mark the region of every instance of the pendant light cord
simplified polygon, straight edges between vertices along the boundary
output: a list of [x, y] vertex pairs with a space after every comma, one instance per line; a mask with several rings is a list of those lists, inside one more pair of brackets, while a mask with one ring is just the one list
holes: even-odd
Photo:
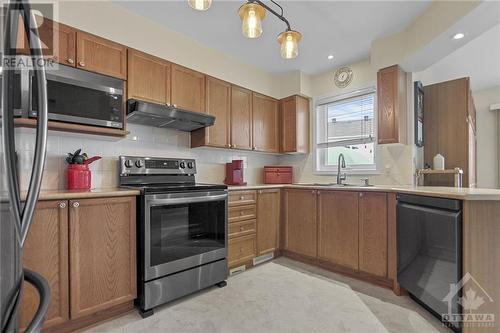
[[286, 31], [290, 31], [293, 29], [291, 29], [289, 21], [283, 16], [284, 12], [282, 7], [276, 2], [274, 0], [270, 0], [271, 2], [279, 7], [281, 11], [281, 14], [277, 13], [274, 9], [271, 8], [262, 1], [260, 0], [248, 0], [248, 3], [256, 3], [268, 10], [270, 12], [285, 23], [287, 27]]

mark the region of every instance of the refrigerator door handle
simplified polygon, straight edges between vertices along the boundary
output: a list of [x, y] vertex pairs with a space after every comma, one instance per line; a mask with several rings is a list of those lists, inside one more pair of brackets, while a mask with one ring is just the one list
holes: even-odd
[[[6, 173], [7, 193], [11, 208], [11, 212], [13, 220], [17, 240], [21, 245], [21, 206], [18, 181], [17, 172], [15, 144], [14, 131], [13, 97], [14, 93], [12, 84], [15, 71], [11, 70], [3, 70], [2, 81], [2, 142], [4, 154], [4, 164]], [[15, 51], [11, 47], [11, 41], [15, 39], [14, 32], [18, 31], [18, 20], [12, 21], [11, 15], [5, 15], [5, 23], [3, 29], [3, 55], [11, 57], [16, 55]], [[7, 12], [9, 13], [14, 9], [19, 9], [19, 5], [11, 2], [7, 6]]]
[[29, 230], [41, 187], [46, 155], [48, 127], [47, 83], [41, 44], [38, 31], [35, 24], [32, 25], [36, 28], [30, 29], [30, 22], [36, 22], [35, 15], [31, 11], [28, 3], [23, 3], [24, 24], [25, 30], [28, 35], [28, 40], [30, 47], [30, 51], [33, 61], [35, 77], [36, 77], [38, 92], [38, 103], [39, 107], [37, 121], [37, 128], [33, 167], [25, 205], [22, 213], [21, 226], [21, 247], [23, 247]]
[[24, 277], [26, 281], [35, 287], [38, 292], [40, 301], [35, 315], [25, 331], [31, 333], [37, 333], [41, 331], [44, 320], [50, 304], [51, 298], [50, 288], [48, 283], [41, 275], [37, 273], [24, 268]]

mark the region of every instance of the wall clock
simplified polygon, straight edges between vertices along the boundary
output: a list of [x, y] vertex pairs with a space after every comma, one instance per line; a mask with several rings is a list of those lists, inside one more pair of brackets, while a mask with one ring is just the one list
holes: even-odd
[[351, 83], [353, 75], [353, 71], [348, 67], [342, 67], [338, 69], [337, 69], [334, 76], [335, 85], [340, 88], [344, 88], [348, 86]]

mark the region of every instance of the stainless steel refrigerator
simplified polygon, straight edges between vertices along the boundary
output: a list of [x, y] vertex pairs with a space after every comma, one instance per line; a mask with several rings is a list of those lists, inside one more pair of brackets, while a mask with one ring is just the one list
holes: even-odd
[[[40, 295], [40, 300], [37, 312], [25, 332], [31, 333], [40, 331], [50, 302], [50, 289], [46, 280], [40, 275], [23, 268], [21, 259], [24, 244], [30, 228], [41, 185], [46, 152], [47, 132], [47, 98], [45, 70], [43, 61], [35, 61], [42, 58], [42, 49], [35, 24], [29, 24], [34, 22], [34, 16], [31, 12], [29, 3], [15, 0], [8, 2], [2, 1], [2, 32], [1, 103], [1, 110], [0, 181], [0, 311], [1, 333], [17, 332], [18, 322], [19, 304], [23, 290], [23, 280], [33, 285]], [[20, 88], [15, 84], [15, 72], [21, 70], [31, 70], [34, 75], [34, 83], [40, 92], [38, 102], [41, 107], [37, 121], [35, 151], [28, 191], [25, 198], [21, 198], [20, 193], [16, 157], [14, 129], [14, 99], [20, 94], [15, 90]], [[19, 17], [23, 17], [23, 26], [28, 35], [29, 48], [31, 53], [32, 67], [26, 66], [22, 68], [9, 62], [17, 56], [16, 45]]]

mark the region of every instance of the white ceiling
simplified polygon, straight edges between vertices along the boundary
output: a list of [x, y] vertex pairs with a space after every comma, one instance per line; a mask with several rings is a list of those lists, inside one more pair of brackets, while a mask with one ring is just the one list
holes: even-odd
[[[467, 43], [463, 46], [423, 71], [416, 74], [416, 79], [420, 80], [426, 85], [463, 77], [471, 77], [471, 89], [474, 91], [490, 88], [496, 86], [500, 86], [500, 23]], [[459, 43], [461, 41], [450, 41]]]
[[[127, 9], [161, 24], [170, 29], [189, 36], [210, 47], [218, 50], [272, 73], [282, 73], [294, 70], [301, 70], [309, 74], [316, 74], [346, 64], [352, 63], [368, 57], [372, 41], [379, 38], [399, 31], [409, 24], [429, 5], [429, 1], [277, 1], [284, 7], [285, 15], [293, 29], [302, 32], [303, 39], [299, 46], [299, 57], [292, 60], [285, 60], [280, 57], [279, 46], [276, 40], [278, 34], [285, 29], [284, 23], [268, 13], [263, 23], [264, 34], [258, 39], [252, 40], [244, 38], [241, 33], [241, 21], [237, 13], [239, 6], [246, 1], [214, 0], [211, 8], [205, 12], [195, 11], [189, 7], [186, 0], [141, 1], [133, 0], [124, 1], [112, 0]], [[335, 55], [332, 61], [326, 59], [329, 54]], [[265, 2], [271, 6], [270, 1]]]

